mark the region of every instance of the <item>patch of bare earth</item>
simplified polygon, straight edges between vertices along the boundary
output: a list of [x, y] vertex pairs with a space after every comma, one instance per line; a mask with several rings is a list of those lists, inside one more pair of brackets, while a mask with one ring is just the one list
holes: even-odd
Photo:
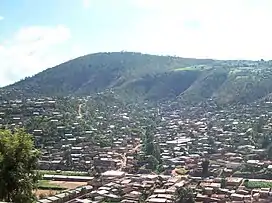
[[[76, 182], [60, 181], [50, 181], [51, 184], [59, 185], [60, 187], [70, 189], [74, 189], [81, 186], [87, 185], [87, 182]], [[42, 194], [45, 197], [52, 196], [62, 191], [54, 190], [43, 190], [37, 189], [39, 190], [34, 191], [34, 194], [39, 198]]]
[[39, 197], [42, 193], [42, 195], [47, 196], [55, 195], [58, 191], [52, 190], [38, 190], [34, 191], [34, 192], [36, 196], [37, 197]]

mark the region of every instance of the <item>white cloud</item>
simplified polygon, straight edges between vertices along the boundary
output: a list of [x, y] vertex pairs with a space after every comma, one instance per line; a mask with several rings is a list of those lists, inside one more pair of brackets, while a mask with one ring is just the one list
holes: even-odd
[[132, 3], [138, 8], [147, 10], [148, 14], [136, 27], [134, 33], [138, 33], [126, 39], [130, 42], [130, 48], [137, 51], [144, 50], [147, 52], [164, 53], [174, 54], [185, 57], [209, 57], [221, 59], [232, 59], [239, 58], [258, 59], [262, 58], [267, 59], [272, 59], [272, 42], [271, 40], [272, 30], [269, 25], [272, 20], [272, 2], [269, 0], [227, 0], [229, 1], [221, 0], [186, 0], [171, 0], [167, 1], [161, 0], [132, 0]]
[[[168, 54], [189, 57], [227, 59], [261, 59], [272, 59], [272, 28], [269, 26], [272, 20], [272, 0], [266, 0], [180, 0], [119, 0], [105, 0], [107, 7], [110, 3], [111, 8], [121, 8], [113, 15], [122, 15], [123, 9], [126, 11], [127, 21], [130, 22], [130, 15], [127, 15], [126, 5], [129, 4], [136, 9], [130, 12], [137, 20], [137, 24], [133, 21], [133, 26], [127, 26], [124, 21], [123, 29], [115, 30], [111, 27], [103, 33], [99, 33], [99, 38], [94, 37], [88, 38], [93, 41], [82, 40], [89, 45], [81, 44], [89, 47], [89, 52], [106, 51], [118, 51], [122, 50], [161, 54]], [[45, 69], [70, 59], [87, 53], [79, 46], [71, 43], [71, 34], [69, 29], [64, 26], [49, 27], [37, 26], [33, 26], [20, 29], [9, 40], [5, 39], [5, 43], [0, 44], [0, 86], [9, 84], [26, 76], [30, 76]], [[83, 6], [87, 8], [101, 1], [83, 0]], [[101, 2], [101, 9], [105, 5]], [[81, 27], [83, 30], [88, 28]], [[97, 37], [97, 33], [93, 35]]]
[[3, 20], [5, 18], [2, 16], [0, 16], [0, 20]]
[[70, 31], [67, 27], [59, 25], [61, 26], [49, 27], [35, 26], [23, 28], [18, 31], [15, 35], [4, 44], [0, 45], [0, 59], [1, 63], [0, 67], [0, 87], [14, 82], [27, 76], [33, 75], [47, 68], [52, 67], [67, 60], [69, 60], [74, 57], [77, 57], [80, 51], [80, 48], [77, 48], [75, 52], [73, 49], [73, 45], [68, 44], [71, 37]]

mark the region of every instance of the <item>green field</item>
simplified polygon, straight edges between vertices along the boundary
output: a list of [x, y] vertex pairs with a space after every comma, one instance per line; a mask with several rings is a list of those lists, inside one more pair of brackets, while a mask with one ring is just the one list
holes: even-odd
[[42, 189], [47, 190], [47, 189], [54, 190], [64, 190], [67, 188], [64, 188], [57, 184], [51, 183], [50, 181], [44, 180], [40, 180], [38, 183], [38, 189]]
[[258, 181], [245, 181], [244, 186], [246, 186], [246, 187], [251, 189], [256, 188], [272, 188], [272, 182]]
[[69, 171], [62, 171], [46, 170], [39, 170], [39, 173], [42, 175], [58, 175], [73, 176], [88, 176], [90, 175], [86, 172]]
[[189, 71], [193, 70], [191, 71], [198, 70], [199, 70], [199, 68], [193, 67], [184, 67], [182, 68], [177, 68], [173, 70], [176, 71], [184, 71], [191, 70]]

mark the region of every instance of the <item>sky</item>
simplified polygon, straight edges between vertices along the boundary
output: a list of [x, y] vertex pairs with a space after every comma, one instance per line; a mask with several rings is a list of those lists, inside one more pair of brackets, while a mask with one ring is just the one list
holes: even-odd
[[272, 19], [272, 0], [266, 0], [130, 0], [0, 0], [0, 86], [5, 86], [26, 77], [30, 76], [61, 63], [83, 55], [97, 52], [130, 51], [163, 55], [174, 55], [184, 57], [226, 59], [249, 59], [256, 60], [263, 59], [268, 60], [272, 59], [272, 29], [271, 25]]

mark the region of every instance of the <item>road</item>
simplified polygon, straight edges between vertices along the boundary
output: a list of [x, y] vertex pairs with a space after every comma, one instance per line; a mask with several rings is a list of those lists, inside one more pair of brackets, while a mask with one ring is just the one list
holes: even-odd
[[[121, 165], [119, 169], [119, 171], [123, 171], [121, 170], [127, 166], [127, 153], [119, 154], [118, 152], [118, 155], [122, 158], [121, 161]], [[131, 151], [131, 153], [134, 153], [140, 149], [141, 145], [142, 144], [138, 144], [138, 145], [134, 147]]]
[[78, 109], [78, 115], [81, 119], [82, 117], [82, 111], [81, 113], [82, 104], [79, 104]]
[[217, 177], [218, 178], [220, 178], [224, 170], [225, 169], [220, 169], [220, 171]]
[[139, 144], [132, 149], [132, 153], [134, 153], [140, 149], [141, 145], [142, 144]]

